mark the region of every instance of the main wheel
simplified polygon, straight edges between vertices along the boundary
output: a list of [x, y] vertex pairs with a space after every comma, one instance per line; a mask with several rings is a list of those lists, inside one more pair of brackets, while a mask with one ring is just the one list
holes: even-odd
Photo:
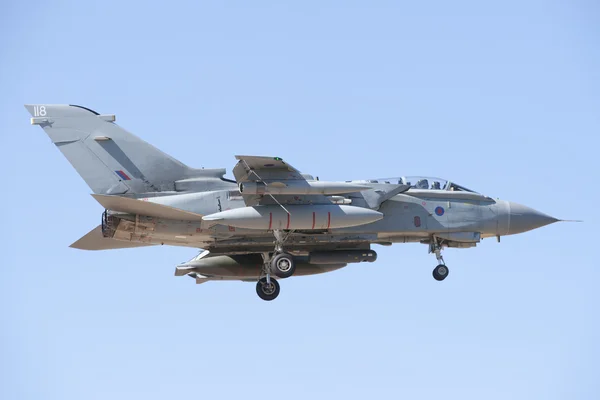
[[438, 281], [442, 281], [447, 277], [449, 273], [449, 270], [445, 265], [441, 264], [437, 266], [436, 266], [433, 271], [433, 277]]
[[271, 262], [272, 272], [277, 276], [281, 278], [287, 278], [293, 275], [295, 271], [295, 263], [292, 255], [285, 253], [280, 253], [273, 258]]
[[266, 278], [261, 278], [257, 283], [256, 289], [258, 296], [262, 299], [266, 301], [270, 301], [275, 299], [279, 295], [280, 289], [280, 285], [275, 279], [271, 278], [270, 280], [270, 284], [268, 284]]

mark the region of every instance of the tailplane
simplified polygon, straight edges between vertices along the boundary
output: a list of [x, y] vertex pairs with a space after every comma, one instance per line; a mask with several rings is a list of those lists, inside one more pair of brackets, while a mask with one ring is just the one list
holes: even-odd
[[97, 250], [120, 249], [151, 246], [154, 245], [150, 243], [134, 242], [119, 240], [104, 237], [102, 233], [102, 226], [99, 225], [74, 243], [69, 246], [72, 248], [87, 250]]
[[84, 107], [73, 105], [24, 105], [32, 116], [31, 123], [42, 127], [54, 143], [95, 193], [112, 195], [175, 191], [175, 181], [200, 176], [223, 176], [224, 170], [198, 170], [189, 167], [115, 124], [115, 115], [103, 115]]

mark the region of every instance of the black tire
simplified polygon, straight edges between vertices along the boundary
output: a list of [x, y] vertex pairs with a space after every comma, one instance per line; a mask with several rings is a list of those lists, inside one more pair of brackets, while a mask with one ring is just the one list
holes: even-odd
[[295, 264], [293, 256], [287, 253], [282, 253], [275, 256], [271, 261], [271, 270], [277, 277], [282, 278], [287, 278], [293, 275], [295, 271]]
[[445, 265], [441, 264], [437, 266], [436, 266], [433, 271], [433, 275], [434, 279], [438, 281], [442, 281], [447, 277], [449, 273], [449, 269]]
[[278, 297], [280, 290], [280, 285], [276, 280], [272, 278], [270, 279], [271, 287], [267, 284], [266, 278], [261, 278], [257, 283], [256, 289], [258, 296], [262, 299], [266, 301], [271, 301]]

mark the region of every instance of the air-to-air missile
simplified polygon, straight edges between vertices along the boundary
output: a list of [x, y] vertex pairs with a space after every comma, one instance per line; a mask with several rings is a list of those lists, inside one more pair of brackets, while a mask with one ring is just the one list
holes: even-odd
[[278, 205], [270, 205], [245, 207], [223, 211], [205, 216], [201, 219], [223, 225], [227, 225], [240, 228], [275, 230], [323, 230], [356, 226], [372, 223], [383, 218], [382, 213], [370, 209], [354, 206], [329, 204], [331, 205], [288, 205], [284, 208]]

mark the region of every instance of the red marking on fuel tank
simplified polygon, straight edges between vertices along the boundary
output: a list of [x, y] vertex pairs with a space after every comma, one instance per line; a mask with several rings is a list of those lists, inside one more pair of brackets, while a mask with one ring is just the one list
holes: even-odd
[[287, 225], [286, 229], [289, 229], [290, 225], [290, 216], [291, 216], [289, 212], [287, 215]]
[[314, 211], [312, 214], [312, 229], [316, 228], [315, 227], [316, 219], [316, 214]]
[[234, 232], [235, 232], [235, 228], [236, 227], [232, 226], [227, 227], [229, 228], [229, 231]]
[[414, 223], [415, 227], [420, 227], [421, 225], [421, 220], [419, 216], [415, 216], [414, 219]]
[[272, 213], [270, 213], [269, 220], [269, 225], [268, 230], [271, 230], [272, 228]]

